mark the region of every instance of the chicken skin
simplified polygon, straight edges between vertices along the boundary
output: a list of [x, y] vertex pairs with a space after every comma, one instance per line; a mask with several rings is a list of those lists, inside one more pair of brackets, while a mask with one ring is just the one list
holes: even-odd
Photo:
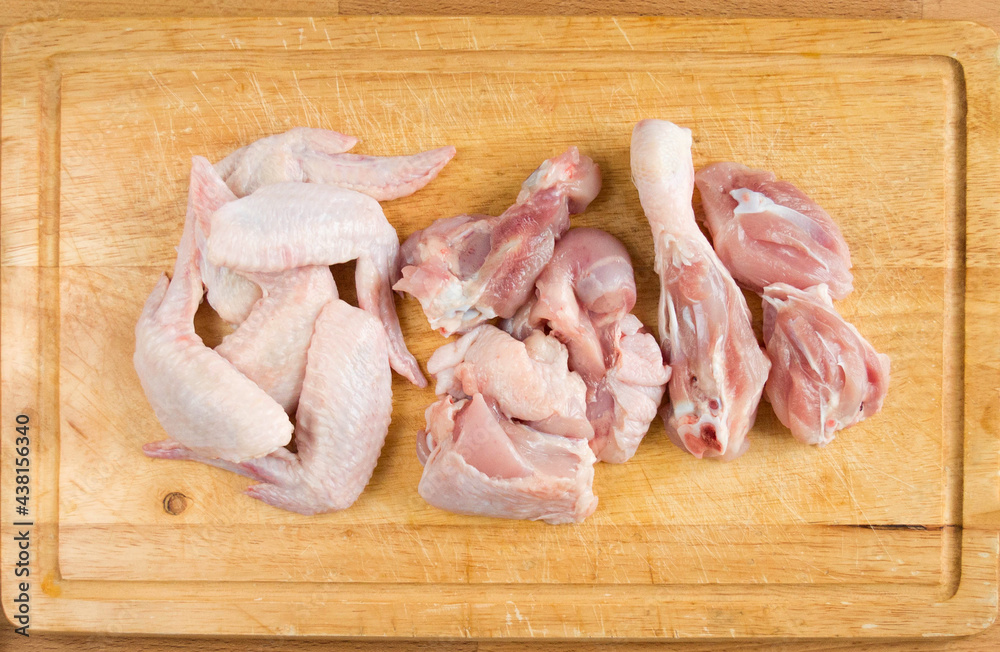
[[691, 131], [662, 120], [642, 120], [633, 129], [631, 152], [631, 173], [652, 230], [655, 249], [655, 268], [661, 279], [659, 326], [661, 346], [673, 372], [668, 385], [670, 402], [664, 409], [665, 428], [672, 441], [698, 458], [711, 457], [730, 460], [744, 453], [750, 444], [746, 437], [753, 423], [770, 365], [752, 330], [749, 309], [739, 288], [697, 226], [691, 203], [694, 185]]

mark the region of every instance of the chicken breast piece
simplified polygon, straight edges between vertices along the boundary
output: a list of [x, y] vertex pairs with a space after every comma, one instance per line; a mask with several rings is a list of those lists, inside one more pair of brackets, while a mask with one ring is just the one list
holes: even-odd
[[408, 293], [418, 299], [432, 327], [447, 336], [457, 332], [465, 332], [494, 317], [510, 318], [531, 295], [538, 275], [552, 256], [555, 241], [569, 228], [569, 215], [582, 212], [598, 194], [601, 183], [600, 170], [594, 162], [571, 147], [564, 153], [546, 161], [525, 181], [514, 205], [498, 217], [479, 215], [462, 215], [437, 221], [427, 228], [411, 235], [401, 249], [402, 278], [393, 286], [396, 291]]
[[194, 215], [195, 221], [195, 235], [199, 256], [201, 277], [206, 290], [208, 302], [221, 318], [232, 325], [238, 325], [246, 319], [255, 304], [262, 296], [261, 288], [246, 277], [230, 269], [212, 264], [206, 256], [207, 240], [211, 228], [210, 223], [211, 215], [226, 203], [236, 200], [236, 196], [232, 193], [207, 159], [196, 155], [192, 160], [191, 178], [200, 186], [208, 189], [205, 194], [213, 199], [197, 209]]
[[853, 280], [848, 246], [838, 226], [818, 204], [788, 182], [777, 180], [773, 173], [730, 162], [721, 162], [704, 167], [694, 176], [701, 195], [707, 224], [711, 233], [716, 252], [736, 281], [760, 294], [765, 286], [780, 282], [804, 289], [823, 283], [828, 284], [832, 297], [843, 298], [851, 292]]
[[553, 524], [579, 522], [594, 512], [598, 502], [592, 491], [594, 455], [585, 440], [547, 434], [508, 419], [480, 393], [458, 400], [446, 395], [427, 408], [427, 429], [418, 433], [418, 452], [424, 465], [424, 472], [418, 487], [419, 494], [430, 504], [455, 513], [517, 519], [542, 520]]
[[729, 460], [741, 455], [748, 447], [747, 434], [752, 426], [770, 364], [756, 340], [751, 325], [751, 316], [743, 295], [696, 224], [691, 202], [694, 184], [691, 131], [662, 120], [643, 120], [636, 125], [632, 134], [631, 172], [652, 231], [655, 249], [655, 268], [661, 279], [659, 330], [661, 345], [673, 372], [668, 385], [670, 404], [664, 408], [665, 429], [673, 442], [697, 457], [714, 457]]
[[[630, 256], [624, 246], [613, 236], [597, 229], [577, 228], [569, 231], [557, 242], [552, 258], [536, 282], [536, 300], [530, 303], [528, 323], [532, 328], [545, 328], [567, 346], [569, 368], [578, 373], [587, 385], [587, 416], [596, 433], [591, 445], [598, 460], [621, 463], [632, 457], [656, 414], [670, 374], [655, 338], [644, 330], [638, 319], [629, 313], [636, 301], [636, 289]], [[511, 324], [512, 329], [524, 333], [523, 326]]]
[[439, 348], [428, 361], [428, 371], [437, 378], [436, 392], [440, 395], [448, 394], [458, 399], [483, 394], [496, 403], [501, 413], [507, 417], [521, 421], [547, 433], [590, 440], [595, 433], [586, 416], [586, 386], [580, 376], [568, 370], [566, 347], [555, 338], [536, 331], [523, 342], [516, 340], [507, 333], [489, 324], [484, 324], [458, 339]]
[[306, 368], [306, 356], [313, 334], [314, 324], [320, 312], [327, 303], [339, 297], [329, 266], [308, 266], [275, 273], [251, 273], [251, 277], [264, 290], [264, 295], [244, 322], [232, 333], [225, 337], [215, 350], [281, 405], [287, 413], [293, 414], [298, 403]]
[[386, 157], [346, 154], [357, 142], [356, 138], [328, 130], [300, 127], [280, 134], [264, 138], [238, 150], [216, 165], [216, 169], [235, 194], [240, 197], [251, 194], [263, 186], [288, 181], [328, 184], [350, 189], [366, 194], [379, 201], [396, 199], [412, 194], [434, 179], [456, 153], [455, 147], [444, 147], [408, 156]]
[[265, 457], [236, 464], [208, 456], [172, 442], [158, 442], [144, 447], [146, 454], [153, 457], [199, 461], [242, 474], [259, 482], [246, 490], [247, 494], [275, 507], [308, 515], [345, 509], [356, 501], [371, 478], [387, 433], [392, 411], [391, 373], [387, 361], [387, 341], [381, 324], [368, 313], [335, 298], [324, 307], [316, 321], [315, 331], [309, 348], [305, 376], [296, 416], [296, 455], [282, 448]]
[[162, 276], [146, 302], [136, 327], [136, 348], [133, 360], [142, 388], [160, 423], [171, 440], [199, 454], [232, 462], [265, 455], [287, 444], [292, 437], [292, 425], [281, 406], [216, 352], [205, 346], [194, 330], [193, 319], [203, 294], [195, 236], [195, 215], [222, 201], [216, 186], [202, 184], [203, 176], [192, 172], [187, 215], [172, 279]]
[[786, 284], [773, 284], [764, 289], [764, 339], [772, 364], [765, 390], [779, 421], [791, 429], [793, 436], [801, 442], [823, 446], [834, 439], [836, 431], [847, 428], [875, 414], [881, 409], [889, 384], [890, 362], [888, 355], [877, 353], [853, 326], [845, 321], [834, 308], [828, 288], [822, 285], [803, 291]]
[[396, 232], [386, 219], [378, 202], [366, 195], [342, 188], [318, 184], [284, 182], [263, 187], [254, 194], [226, 204], [212, 215], [207, 254], [211, 263], [243, 272], [278, 272], [305, 266], [335, 264], [357, 259], [356, 281], [359, 306], [377, 317], [385, 328], [388, 336], [390, 361], [395, 370], [418, 386], [426, 386], [426, 382], [415, 359], [406, 347], [397, 317], [391, 285], [399, 248]]

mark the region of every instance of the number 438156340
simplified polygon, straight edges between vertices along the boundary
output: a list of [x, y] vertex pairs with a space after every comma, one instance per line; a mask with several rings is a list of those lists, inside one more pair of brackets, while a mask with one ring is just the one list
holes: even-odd
[[23, 516], [27, 515], [27, 507], [30, 493], [29, 480], [29, 471], [30, 467], [29, 456], [30, 452], [29, 419], [27, 415], [21, 414], [16, 417], [18, 435], [15, 441], [15, 454], [16, 487], [15, 489], [18, 515]]

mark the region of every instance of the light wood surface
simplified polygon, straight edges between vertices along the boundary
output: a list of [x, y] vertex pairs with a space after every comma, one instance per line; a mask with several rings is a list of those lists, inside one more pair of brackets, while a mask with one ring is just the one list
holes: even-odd
[[[801, 585], [828, 585], [832, 595], [858, 578], [898, 584], [912, 595], [915, 587], [947, 588], [952, 580], [945, 578], [950, 563], [960, 559], [952, 542], [947, 541], [954, 520], [949, 520], [948, 511], [957, 507], [947, 501], [947, 442], [931, 441], [934, 431], [939, 435], [947, 429], [948, 380], [955, 372], [946, 368], [948, 351], [939, 349], [936, 354], [913, 352], [921, 337], [936, 338], [937, 342], [954, 341], [948, 336], [948, 297], [954, 297], [954, 278], [949, 281], [949, 256], [955, 256], [955, 216], [948, 217], [959, 198], [948, 193], [954, 193], [954, 185], [949, 185], [949, 174], [954, 175], [954, 170], [949, 170], [948, 160], [954, 160], [954, 116], [948, 112], [953, 110], [955, 98], [954, 72], [939, 61], [908, 62], [898, 74], [914, 87], [914, 96], [925, 98], [925, 104], [917, 107], [915, 120], [926, 120], [928, 126], [938, 124], [949, 127], [936, 133], [924, 133], [933, 129], [914, 129], [921, 134], [915, 141], [910, 133], [898, 134], [900, 148], [912, 146], [929, 152], [936, 162], [909, 181], [926, 189], [929, 201], [937, 207], [923, 210], [914, 203], [912, 198], [904, 198], [903, 188], [892, 189], [896, 193], [883, 200], [888, 215], [886, 227], [903, 214], [922, 219], [931, 232], [913, 238], [913, 242], [906, 242], [906, 237], [895, 243], [895, 238], [879, 242], [876, 236], [871, 244], [867, 264], [859, 264], [859, 277], [877, 277], [877, 269], [916, 266], [924, 291], [918, 297], [902, 291], [892, 305], [868, 306], [863, 300], [845, 303], [845, 310], [878, 345], [894, 356], [894, 364], [899, 357], [904, 365], [901, 374], [908, 375], [906, 369], [924, 369], [927, 378], [938, 378], [937, 403], [932, 396], [924, 402], [900, 398], [898, 421], [903, 413], [912, 417], [916, 424], [916, 444], [907, 467], [885, 466], [886, 460], [877, 456], [878, 450], [855, 443], [858, 448], [847, 450], [851, 461], [838, 460], [842, 472], [851, 472], [842, 479], [846, 490], [848, 477], [857, 483], [848, 492], [852, 497], [845, 501], [832, 500], [822, 509], [814, 506], [815, 501], [801, 495], [809, 489], [810, 474], [815, 478], [815, 458], [794, 458], [795, 450], [778, 438], [767, 435], [769, 427], [778, 432], [772, 419], [770, 425], [763, 414], [758, 441], [765, 440], [760, 458], [793, 455], [796, 470], [783, 479], [790, 485], [765, 496], [759, 505], [752, 504], [757, 492], [740, 494], [740, 483], [734, 482], [727, 489], [736, 490], [734, 502], [743, 506], [737, 514], [715, 513], [716, 520], [702, 518], [704, 510], [687, 504], [692, 499], [690, 488], [695, 481], [711, 487], [721, 481], [725, 487], [725, 476], [704, 476], [700, 467], [684, 464], [685, 460], [666, 446], [661, 433], [652, 435], [643, 452], [650, 454], [642, 460], [637, 460], [644, 473], [652, 473], [656, 488], [673, 497], [667, 504], [674, 510], [662, 515], [664, 502], [641, 505], [645, 511], [635, 509], [636, 505], [625, 499], [615, 507], [615, 494], [625, 487], [624, 495], [637, 495], [629, 486], [629, 466], [605, 473], [606, 489], [598, 488], [602, 496], [601, 512], [608, 520], [594, 523], [593, 534], [601, 544], [614, 552], [609, 555], [611, 566], [601, 565], [606, 560], [589, 561], [587, 577], [595, 578], [589, 581], [626, 582], [632, 584], [687, 581], [695, 583], [713, 581], [708, 572], [730, 577], [733, 572], [740, 582], [760, 583], [765, 581], [789, 585], [780, 589], [795, 589]], [[149, 479], [159, 499], [157, 482], [163, 481], [163, 489], [172, 488], [181, 476], [198, 488], [190, 490], [196, 499], [186, 517], [196, 526], [197, 537], [185, 532], [183, 527], [161, 526], [165, 522], [163, 515], [149, 509], [149, 503], [136, 499], [137, 508], [122, 519], [122, 505], [128, 505], [128, 496], [105, 494], [100, 500], [93, 499], [106, 489], [114, 489], [121, 484], [113, 481], [115, 476], [138, 464], [149, 464], [143, 460], [128, 457], [136, 451], [111, 451], [101, 448], [98, 452], [88, 451], [83, 441], [87, 433], [107, 427], [117, 435], [130, 428], [128, 436], [141, 441], [141, 431], [148, 430], [147, 426], [117, 422], [115, 418], [88, 413], [102, 396], [128, 391], [126, 374], [86, 376], [87, 370], [111, 357], [131, 326], [125, 322], [117, 324], [112, 316], [123, 304], [141, 299], [141, 290], [131, 287], [142, 284], [146, 270], [139, 269], [135, 260], [121, 260], [121, 254], [135, 248], [128, 244], [140, 237], [150, 237], [155, 246], [148, 251], [130, 253], [151, 261], [150, 267], [169, 265], [170, 250], [178, 229], [177, 208], [182, 200], [184, 155], [193, 153], [193, 147], [213, 146], [220, 149], [211, 153], [215, 156], [241, 138], [250, 138], [252, 133], [225, 133], [226, 116], [210, 117], [213, 138], [190, 136], [185, 142], [185, 134], [170, 133], [171, 141], [165, 146], [136, 138], [135, 134], [109, 137], [116, 146], [96, 148], [90, 135], [115, 121], [113, 112], [95, 116], [87, 105], [87, 98], [93, 98], [95, 89], [117, 90], [124, 107], [137, 96], [152, 104], [162, 103], [149, 111], [145, 119], [167, 118], [179, 108], [196, 101], [183, 95], [185, 84], [188, 92], [198, 85], [172, 78], [168, 73], [166, 85], [159, 72], [138, 88], [133, 81], [118, 79], [122, 75], [106, 74], [94, 70], [99, 66], [83, 63], [83, 68], [74, 72], [75, 79], [64, 79], [61, 109], [65, 121], [56, 143], [62, 148], [63, 181], [58, 200], [61, 203], [58, 246], [49, 251], [42, 248], [42, 255], [56, 256], [60, 264], [73, 268], [62, 277], [63, 304], [61, 321], [56, 321], [58, 315], [46, 315], [56, 328], [62, 328], [59, 354], [64, 365], [77, 365], [70, 375], [73, 376], [83, 372], [83, 377], [67, 385], [64, 377], [61, 390], [78, 402], [66, 405], [59, 424], [64, 435], [68, 426], [81, 436], [66, 439], [72, 447], [60, 452], [64, 459], [80, 456], [92, 460], [94, 474], [61, 476], [58, 500], [60, 511], [59, 554], [63, 580], [107, 576], [134, 581], [177, 577], [190, 569], [183, 566], [184, 559], [155, 556], [156, 548], [169, 547], [170, 542], [194, 546], [200, 555], [207, 555], [205, 563], [194, 570], [200, 577], [213, 578], [213, 573], [248, 573], [246, 557], [260, 546], [274, 543], [261, 543], [265, 537], [252, 533], [240, 543], [248, 546], [241, 558], [234, 559], [218, 553], [218, 544], [211, 536], [202, 538], [203, 532], [211, 531], [226, 537], [226, 527], [284, 521], [271, 510], [247, 515], [245, 505], [222, 506], [217, 513], [214, 502], [210, 514], [196, 494], [208, 491], [214, 496], [241, 484], [209, 470], [198, 477], [195, 467], [186, 468], [184, 475], [171, 473]], [[573, 542], [562, 538], [557, 529], [549, 535], [551, 529], [498, 528], [491, 521], [477, 521], [477, 530], [483, 538], [473, 546], [449, 541], [446, 531], [459, 520], [428, 513], [428, 508], [420, 504], [396, 503], [397, 511], [384, 507], [390, 504], [393, 493], [379, 496], [377, 485], [368, 512], [359, 512], [349, 519], [341, 519], [340, 539], [332, 518], [323, 529], [310, 533], [306, 529], [295, 531], [295, 536], [288, 536], [287, 541], [307, 542], [292, 555], [300, 555], [302, 566], [293, 570], [297, 581], [346, 581], [359, 579], [357, 576], [345, 576], [343, 569], [336, 568], [331, 571], [315, 566], [306, 567], [310, 544], [332, 546], [326, 550], [334, 552], [342, 545], [342, 550], [363, 550], [362, 561], [386, 576], [424, 567], [440, 574], [436, 581], [474, 582], [518, 581], [565, 582], [580, 559], [573, 557]], [[430, 121], [424, 126], [437, 126], [442, 137], [449, 136], [462, 152], [470, 151], [465, 164], [473, 167], [453, 173], [451, 171], [408, 205], [401, 203], [397, 214], [401, 235], [406, 236], [407, 224], [422, 223], [417, 213], [428, 210], [427, 206], [452, 206], [447, 204], [447, 198], [462, 198], [464, 203], [451, 212], [466, 210], [473, 202], [485, 210], [497, 210], [510, 200], [502, 196], [502, 183], [507, 193], [521, 181], [520, 165], [528, 171], [537, 161], [524, 161], [534, 156], [537, 160], [540, 149], [551, 148], [568, 138], [586, 137], [596, 151], [613, 151], [600, 161], [617, 174], [608, 177], [603, 207], [595, 206], [594, 215], [589, 216], [602, 224], [615, 223], [619, 229], [616, 233], [626, 241], [635, 256], [643, 249], [641, 229], [635, 230], [635, 215], [625, 220], [625, 213], [635, 211], [622, 209], [621, 221], [615, 211], [618, 204], [636, 203], [625, 197], [628, 186], [627, 171], [623, 166], [621, 134], [606, 133], [567, 133], [562, 122], [569, 116], [557, 114], [540, 118], [536, 124], [517, 125], [525, 130], [524, 141], [517, 144], [521, 149], [511, 146], [509, 150], [495, 152], [477, 151], [477, 143], [455, 140], [461, 136], [448, 133], [446, 128]], [[801, 180], [804, 187], [825, 187], [829, 198], [816, 191], [822, 202], [848, 214], [864, 213], [864, 206], [852, 204], [852, 196], [836, 197], [837, 183], [863, 181], [865, 172], [897, 172], [905, 165], [905, 159], [885, 162], [895, 151], [878, 149], [879, 144], [869, 145], [869, 149], [856, 155], [856, 159], [846, 158], [857, 166], [852, 172], [840, 176], [824, 176], [817, 161], [811, 171], [808, 161], [798, 160], [800, 167], [787, 176]], [[796, 164], [795, 153], [806, 149], [788, 136], [765, 141], [770, 151], [762, 153], [763, 140], [753, 140], [753, 135], [740, 134], [743, 140], [735, 143], [702, 142], [696, 156], [717, 158], [725, 155], [739, 156], [748, 161], [755, 155], [760, 165], [779, 160], [790, 169]], [[111, 156], [112, 169], [122, 169], [125, 158], [113, 159], [122, 155], [122, 150], [156, 169], [158, 177], [172, 179], [169, 191], [153, 197], [141, 193], [150, 188], [147, 180], [140, 175], [121, 174], [113, 179], [88, 178], [87, 174], [74, 174], [74, 165], [85, 171], [89, 158]], [[796, 572], [803, 559], [789, 559], [787, 552], [775, 544], [783, 539], [774, 538], [778, 534], [793, 543], [800, 554], [809, 556], [811, 543], [821, 559], [845, 561], [844, 550], [870, 557], [867, 552], [873, 546], [884, 546], [890, 557], [898, 551], [907, 565], [877, 564], [872, 560], [872, 565], [846, 564], [839, 571], [835, 566]], [[738, 545], [720, 545], [732, 542], [733, 535], [718, 527], [708, 537], [717, 537], [713, 548], [709, 541], [704, 551], [710, 552], [711, 560], [707, 565], [702, 558], [696, 572], [690, 562], [675, 555], [677, 544], [688, 544], [684, 549], [706, 545], [703, 532], [698, 527], [713, 522], [716, 524], [735, 518], [756, 519], [767, 526], [755, 534], [743, 533], [744, 538]], [[126, 203], [141, 207], [151, 218], [144, 229], [155, 234], [112, 230], [108, 244], [87, 231], [87, 221], [103, 210], [112, 219], [121, 214]], [[517, 554], [538, 555], [535, 561], [551, 561], [545, 571], [492, 564], [489, 553], [494, 552], [497, 541], [522, 536], [525, 531], [530, 537], [542, 536], [540, 550], [531, 550], [532, 546], [511, 546]], [[406, 557], [406, 546], [389, 546], [381, 550], [357, 545], [357, 533], [351, 524], [362, 523], [368, 530], [364, 533], [375, 540], [392, 540], [402, 533], [411, 534], [416, 528], [427, 533], [430, 539], [441, 546], [433, 552], [437, 558], [426, 553]], [[419, 471], [407, 458], [412, 452], [406, 444], [407, 432], [415, 427], [405, 422], [400, 430], [395, 430], [382, 464], [388, 467], [384, 473], [411, 476]], [[862, 94], [858, 89], [871, 83], [863, 74], [848, 73], [846, 61], [839, 64], [834, 57], [823, 64], [810, 60], [804, 67], [823, 65], [823, 70], [841, 82], [836, 97], [854, 98], [855, 103]], [[716, 109], [714, 114], [708, 110], [704, 116], [691, 115], [691, 123], [704, 125], [706, 136], [710, 137], [712, 126], [731, 137], [737, 134], [736, 126], [748, 118], [736, 114], [736, 102], [729, 100], [728, 114], [724, 106]], [[981, 247], [971, 247], [977, 241], [971, 234], [968, 281], [975, 287], [977, 267], [984, 273], [979, 278], [985, 278], [995, 264], [995, 253]], [[751, 117], [762, 131], [757, 135], [773, 134], [786, 118], [772, 100], [760, 102], [760, 114]], [[649, 75], [649, 82], [635, 80], [646, 95], [656, 91], [656, 75], [675, 74], [671, 83], [677, 85], [676, 77], [681, 76], [681, 83], [694, 95], [693, 80], [683, 80], [682, 64], [690, 64], [689, 60], [658, 68]], [[926, 531], [885, 531], [853, 528], [847, 532], [828, 527], [861, 522], [863, 517], [876, 524], [920, 523], [931, 528]], [[851, 102], [841, 103], [849, 106], [840, 110], [843, 122], [837, 124], [857, 141], [861, 132], [872, 127], [861, 122], [864, 115], [857, 107], [850, 107]], [[299, 97], [277, 99], [283, 87], [267, 89], [267, 107], [284, 102], [283, 110], [290, 117], [298, 111], [300, 120], [310, 118], [315, 107], [291, 106]], [[13, 238], [4, 238], [4, 259], [16, 265], [24, 256], [29, 259], [39, 253], [24, 254], [33, 244], [15, 233]], [[438, 343], [417, 333], [423, 327], [419, 313], [409, 306], [410, 341], [419, 341], [418, 358], [426, 359], [427, 353]], [[807, 93], [823, 86], [800, 70], [796, 73], [794, 64], [781, 73], [803, 84], [798, 96], [792, 98], [792, 106], [803, 107]], [[858, 251], [858, 242], [866, 242], [878, 234], [878, 220], [882, 217], [868, 216], [855, 225], [855, 233], [848, 238]], [[919, 336], [906, 341], [905, 328], [894, 326], [882, 329], [883, 325], [912, 313], [920, 322], [930, 324], [921, 329]], [[109, 531], [119, 536], [133, 536], [139, 538], [137, 544], [127, 550], [138, 555], [130, 561], [122, 559], [119, 549], [107, 545]], [[545, 108], [545, 97], [530, 93], [543, 85], [529, 77], [519, 83], [525, 105]], [[967, 537], [977, 522], [987, 527], [996, 523], [996, 507], [971, 510], [972, 521], [965, 519]], [[398, 141], [378, 141], [379, 133], [364, 131], [364, 125], [359, 122], [355, 130], [376, 153], [401, 144]], [[474, 106], [458, 84], [435, 86], [438, 93], [444, 92], [452, 105], [464, 99], [468, 107]], [[894, 272], [886, 285], [878, 285], [878, 279], [872, 281], [869, 291], [875, 295], [888, 297], [899, 282], [899, 272]], [[308, 74], [295, 80], [297, 84], [305, 84], [302, 94], [309, 97], [328, 97], [319, 86], [310, 89], [309, 84], [316, 84], [319, 76], [310, 77]], [[496, 180], [476, 188], [474, 173], [500, 169], [510, 170]], [[769, 562], [776, 576], [766, 576], [766, 570], [743, 568], [747, 559], [777, 557]], [[108, 329], [110, 341], [79, 345], [96, 325]], [[32, 281], [14, 278], [18, 274], [5, 269], [4, 284], [12, 283], [20, 290], [28, 290], [25, 294], [31, 298]], [[995, 378], [995, 361], [982, 360], [979, 367], [974, 363], [965, 370], [974, 374], [978, 368], [984, 379]], [[630, 119], [628, 110], [641, 110], [642, 106], [618, 108], [609, 127], [616, 119], [619, 130]], [[59, 289], [59, 279], [45, 273], [35, 274], [34, 284]], [[566, 105], [582, 104], [582, 92], [570, 83], [566, 94]], [[231, 82], [219, 79], [203, 82], [220, 84], [221, 93], [240, 92], [239, 81]], [[151, 557], [143, 557], [143, 543], [150, 546], [151, 532], [168, 533], [168, 540], [156, 540], [153, 534]], [[983, 410], [995, 409], [989, 403], [966, 405], [967, 413], [984, 416]], [[105, 546], [106, 555], [88, 560], [84, 555], [89, 546]], [[611, 83], [594, 94], [599, 100], [614, 97], [615, 89]], [[823, 535], [796, 534], [796, 527], [808, 532], [810, 523], [824, 523], [819, 529]], [[889, 250], [898, 257], [898, 264], [886, 264], [876, 254]], [[372, 98], [362, 93], [351, 96], [351, 106], [369, 104]], [[253, 88], [253, 83], [244, 84], [245, 100], [256, 94], [265, 97], [262, 90]], [[647, 323], [653, 323], [652, 307], [648, 304], [639, 311]], [[72, 590], [73, 581], [54, 581], [54, 590]], [[121, 523], [131, 526], [133, 522], [148, 527], [116, 529], [101, 528]], [[417, 518], [400, 525], [403, 515], [413, 507]], [[879, 472], [895, 476], [902, 484], [885, 483]], [[640, 562], [661, 561], [660, 568], [642, 569]], [[530, 126], [551, 128], [541, 136], [527, 131]], [[891, 103], [881, 106], [883, 115], [902, 108]], [[388, 96], [398, 104], [405, 101], [402, 90]], [[711, 78], [711, 68], [702, 61], [693, 62]], [[592, 78], [603, 74], [610, 80], [614, 75], [600, 70], [587, 72]], [[640, 279], [641, 288], [656, 287], [651, 278]], [[880, 131], [892, 123], [887, 114], [883, 122], [875, 122]], [[669, 107], [680, 112], [687, 105], [681, 100]], [[979, 227], [985, 232], [994, 227], [986, 218]], [[976, 550], [985, 554], [995, 554], [995, 535], [992, 535], [993, 549]], [[13, 292], [5, 292], [5, 311], [12, 301]], [[841, 546], [836, 554], [822, 553], [829, 546]], [[996, 306], [983, 305], [977, 315], [984, 315]], [[912, 383], [921, 384], [920, 371], [914, 372]], [[665, 526], [667, 521], [683, 526], [678, 531]], [[411, 88], [406, 90], [417, 98], [422, 89], [426, 97], [427, 89], [418, 87], [416, 96]], [[163, 167], [153, 160], [157, 155], [171, 163], [163, 163]], [[716, 107], [716, 102], [703, 102], [702, 109]], [[412, 147], [425, 146], [423, 141], [411, 139]], [[98, 108], [107, 108], [108, 101], [97, 100]], [[882, 331], [883, 341], [867, 331]], [[106, 591], [110, 587], [94, 585], [96, 592]], [[156, 62], [161, 69], [169, 69], [170, 63]], [[269, 570], [278, 574], [283, 570], [276, 564]], [[232, 545], [234, 538], [231, 534], [222, 543]], [[11, 331], [4, 330], [5, 342], [10, 341]], [[822, 144], [822, 134], [809, 134]], [[658, 439], [658, 450], [650, 451], [651, 445]], [[823, 118], [818, 111], [811, 115], [805, 110], [807, 116]], [[798, 633], [810, 626], [800, 622]], [[965, 557], [976, 547], [966, 546]], [[648, 531], [655, 529], [657, 538], [651, 538]], [[78, 414], [82, 420], [70, 419], [70, 414]], [[391, 466], [390, 460], [399, 460], [400, 466]], [[55, 540], [52, 540], [50, 552], [55, 553]], [[149, 125], [129, 125], [130, 130]], [[100, 299], [96, 305], [90, 305], [95, 296]], [[970, 156], [974, 155], [975, 145], [970, 145]], [[966, 514], [970, 515], [969, 501], [966, 501]], [[757, 479], [753, 484], [762, 484], [766, 479]], [[883, 96], [875, 93], [876, 104]], [[403, 395], [408, 391], [397, 384]], [[440, 75], [452, 74], [446, 68]], [[279, 122], [268, 124], [273, 127], [281, 126]], [[898, 350], [892, 348], [897, 337]], [[136, 294], [123, 298], [128, 291]], [[328, 117], [318, 112], [316, 118]], [[896, 501], [905, 494], [906, 501]], [[37, 344], [39, 347], [47, 346], [43, 341]], [[292, 521], [287, 521], [287, 527], [294, 526]], [[830, 536], [829, 531], [837, 532], [835, 537]], [[918, 572], [906, 578], [905, 573]], [[129, 89], [139, 94], [130, 96]], [[74, 391], [85, 386], [87, 391]], [[906, 615], [913, 619], [915, 611]], [[28, 346], [31, 339], [22, 339]], [[633, 518], [631, 523], [620, 519]], [[976, 261], [975, 253], [983, 256]], [[630, 27], [628, 34], [636, 36]], [[170, 91], [180, 96], [170, 97]], [[915, 488], [914, 493], [903, 489]], [[4, 180], [9, 177], [5, 168]], [[860, 466], [851, 465], [863, 460]], [[480, 644], [485, 650], [491, 646]], [[94, 123], [104, 119], [105, 124]], [[627, 130], [624, 147], [627, 148]], [[670, 470], [668, 478], [664, 467]], [[80, 109], [69, 111], [70, 106]], [[581, 224], [599, 223], [582, 221]], [[898, 602], [897, 607], [903, 606], [904, 602]], [[995, 589], [995, 576], [991, 580]], [[967, 581], [972, 575], [963, 576]]]

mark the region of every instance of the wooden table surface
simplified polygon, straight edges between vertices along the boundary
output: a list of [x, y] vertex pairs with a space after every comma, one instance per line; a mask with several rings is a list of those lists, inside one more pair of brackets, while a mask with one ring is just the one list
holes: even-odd
[[[617, 643], [599, 644], [560, 643], [393, 642], [319, 641], [315, 640], [121, 637], [34, 634], [29, 640], [13, 634], [13, 627], [5, 623], [0, 624], [0, 650], [40, 651], [45, 650], [123, 650], [180, 651], [223, 650], [283, 651], [342, 650], [375, 651], [434, 650], [442, 652], [512, 652], [526, 649], [559, 652], [584, 652], [682, 649], [688, 652], [715, 650], [774, 650], [779, 652], [835, 650], [879, 651], [951, 650], [960, 651], [1000, 649], [1000, 625], [995, 625], [981, 635], [959, 639], [858, 642], [850, 640], [807, 640], [734, 643], [730, 641], [638, 644]], [[22, 21], [63, 17], [72, 18], [182, 16], [328, 15], [343, 14], [525, 14], [516, 0], [389, 0], [383, 3], [372, 0], [149, 0], [139, 3], [129, 0], [29, 0], [0, 4], [0, 30]], [[554, 0], [529, 6], [528, 12], [539, 14], [631, 14], [752, 17], [930, 18], [978, 21], [1000, 32], [1000, 2], [994, 0], [758, 0], [611, 0], [601, 3], [584, 0]]]

